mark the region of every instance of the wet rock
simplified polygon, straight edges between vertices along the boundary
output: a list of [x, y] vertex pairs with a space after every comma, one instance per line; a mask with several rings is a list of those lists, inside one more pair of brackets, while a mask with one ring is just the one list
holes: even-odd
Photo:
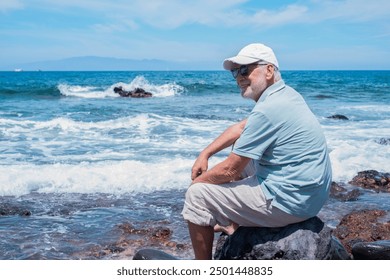
[[342, 201], [356, 201], [358, 198], [362, 193], [359, 189], [354, 189], [349, 191], [340, 184], [336, 183], [337, 182], [332, 182], [330, 192], [330, 197]]
[[[333, 233], [340, 241], [342, 243], [349, 253], [354, 254], [352, 247], [357, 246], [355, 250], [361, 255], [370, 255], [370, 245], [357, 244], [364, 242], [373, 242], [385, 240], [390, 240], [390, 221], [381, 223], [378, 219], [385, 216], [387, 212], [383, 210], [362, 210], [358, 211], [354, 211], [344, 216], [336, 228]], [[362, 250], [366, 250], [365, 254]]]
[[349, 184], [376, 191], [377, 192], [390, 192], [390, 173], [385, 173], [379, 172], [375, 170], [368, 170], [364, 171], [358, 172], [358, 175], [353, 178], [349, 183]]
[[390, 138], [382, 138], [376, 141], [374, 141], [381, 145], [390, 145]]
[[359, 242], [353, 245], [352, 248], [352, 252], [354, 259], [361, 260], [390, 260], [390, 240], [379, 240], [381, 241], [371, 242]]
[[17, 205], [13, 205], [5, 203], [1, 205], [0, 206], [0, 216], [7, 216], [18, 215], [27, 217], [32, 215], [32, 213], [30, 210], [24, 209], [20, 207]]
[[[105, 258], [110, 255], [115, 254], [115, 258], [125, 258], [127, 259], [136, 255], [135, 259], [167, 259], [167, 257], [178, 259], [173, 255], [190, 250], [191, 248], [190, 244], [182, 244], [171, 240], [172, 234], [172, 230], [164, 225], [149, 224], [145, 224], [140, 227], [137, 227], [127, 222], [117, 225], [117, 229], [119, 229], [120, 233], [119, 239], [115, 242], [108, 245], [103, 248], [96, 248], [91, 254], [96, 258]], [[153, 249], [147, 249], [149, 248], [155, 248]]]
[[128, 234], [132, 234], [145, 235], [148, 233], [149, 233], [150, 229], [143, 229], [145, 228], [138, 229], [136, 228], [132, 225], [128, 223], [124, 223], [119, 225], [118, 224], [118, 228], [124, 231], [124, 233]]
[[333, 115], [326, 117], [332, 119], [345, 120], [350, 120], [345, 116], [340, 114], [337, 114]]
[[166, 239], [170, 237], [172, 233], [170, 229], [166, 227], [158, 227], [154, 229], [153, 230], [152, 228], [151, 235], [153, 238], [162, 239]]
[[148, 92], [141, 88], [135, 88], [134, 90], [128, 91], [124, 90], [121, 86], [117, 87], [114, 87], [114, 92], [119, 94], [120, 96], [125, 97], [139, 98], [152, 97], [152, 93]]
[[178, 260], [178, 258], [174, 256], [159, 250], [151, 249], [145, 248], [147, 249], [142, 249], [140, 250], [134, 255], [133, 260]]
[[349, 259], [350, 255], [336, 238], [332, 236], [332, 230], [323, 223], [318, 217], [314, 217], [303, 222], [277, 228], [243, 227], [239, 227], [234, 234], [230, 236], [224, 235], [218, 240], [214, 258], [218, 260], [229, 259], [267, 260], [280, 259], [296, 260], [315, 259]]
[[117, 226], [127, 234], [140, 235], [146, 236], [148, 238], [157, 239], [161, 239], [161, 240], [170, 238], [172, 234], [172, 231], [167, 227], [160, 226], [156, 227], [144, 228], [136, 228], [132, 225], [128, 223], [125, 223]]
[[23, 210], [19, 215], [23, 216], [28, 217], [32, 215], [31, 211], [27, 210]]

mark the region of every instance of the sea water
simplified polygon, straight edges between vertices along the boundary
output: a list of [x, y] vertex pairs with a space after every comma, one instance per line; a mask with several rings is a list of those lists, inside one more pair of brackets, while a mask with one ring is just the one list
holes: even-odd
[[[135, 228], [151, 228], [164, 225], [173, 231], [171, 240], [181, 244], [190, 244], [186, 224], [180, 215], [186, 190], [191, 182], [190, 175], [191, 167], [200, 151], [225, 129], [248, 115], [254, 105], [253, 101], [243, 99], [231, 74], [223, 71], [167, 71], [151, 72], [0, 72], [0, 209], [4, 209], [0, 217], [0, 259], [69, 259], [118, 258], [116, 254], [100, 254], [107, 246], [127, 237], [121, 228], [129, 223]], [[360, 171], [372, 169], [383, 172], [390, 172], [390, 71], [284, 71], [282, 76], [286, 83], [301, 93], [323, 127], [329, 147], [334, 181], [347, 183]], [[378, 208], [390, 210], [389, 195], [367, 191], [355, 202], [342, 202], [330, 199], [319, 215], [331, 226], [336, 226], [342, 216], [354, 209]], [[142, 88], [154, 95], [150, 98], [122, 98], [112, 90], [118, 86], [126, 90]], [[210, 167], [222, 160], [230, 152], [226, 149], [210, 159]], [[174, 251], [177, 256], [192, 257], [192, 250]], [[337, 114], [345, 115], [349, 120], [328, 118]], [[135, 250], [143, 246], [142, 242], [132, 246]]]

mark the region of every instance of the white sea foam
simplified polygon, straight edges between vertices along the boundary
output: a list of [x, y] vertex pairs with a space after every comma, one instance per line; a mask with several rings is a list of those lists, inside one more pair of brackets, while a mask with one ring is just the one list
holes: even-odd
[[[95, 122], [78, 121], [65, 117], [59, 117], [46, 121], [0, 118], [0, 134], [2, 141], [0, 160], [0, 195], [20, 195], [34, 191], [43, 192], [101, 192], [118, 193], [160, 190], [174, 188], [183, 188], [189, 185], [190, 170], [197, 154], [232, 122], [224, 120], [202, 120], [153, 114], [139, 114], [139, 115]], [[378, 143], [381, 138], [387, 139], [390, 134], [390, 120], [360, 121], [345, 121], [323, 120], [323, 125], [328, 143], [333, 170], [333, 180], [346, 182], [352, 179], [359, 171], [373, 169], [384, 172], [390, 172], [390, 145], [382, 145]], [[213, 158], [210, 166], [221, 159], [227, 152], [218, 157]]]
[[145, 77], [141, 76], [137, 76], [132, 82], [125, 87], [128, 90], [133, 90], [136, 88], [142, 88], [146, 91], [150, 92], [156, 97], [166, 97], [178, 95], [184, 91], [184, 87], [178, 85], [174, 82], [164, 84], [160, 85], [156, 85], [149, 82]]
[[193, 163], [193, 159], [174, 158], [170, 159], [164, 159], [158, 162], [152, 163], [131, 160], [117, 161], [104, 161], [93, 163], [83, 162], [75, 165], [69, 164], [36, 165], [31, 164], [0, 166], [0, 195], [12, 195], [19, 196], [33, 192], [46, 193], [108, 193], [119, 194], [135, 192], [147, 192], [159, 190], [184, 189], [188, 187], [190, 183], [190, 171]]
[[113, 91], [115, 87], [122, 87], [122, 89], [127, 91], [131, 91], [137, 88], [141, 88], [148, 92], [152, 93], [154, 97], [166, 97], [178, 95], [184, 91], [184, 87], [178, 85], [174, 82], [158, 85], [152, 83], [148, 81], [144, 76], [138, 76], [129, 83], [119, 82], [114, 84], [107, 88], [100, 88], [93, 86], [67, 85], [69, 84], [59, 84], [58, 87], [59, 90], [62, 95], [67, 96], [83, 98], [100, 98], [115, 97], [119, 97], [119, 95]]
[[343, 122], [336, 124], [330, 124], [324, 125], [327, 140], [330, 151], [330, 156], [333, 169], [333, 179], [336, 181], [342, 181], [346, 182], [352, 179], [360, 171], [372, 169], [382, 172], [390, 172], [390, 145], [382, 145], [378, 143], [381, 138], [387, 139], [390, 134], [390, 120], [375, 121], [355, 122]]
[[[203, 125], [199, 126], [199, 120], [150, 114], [140, 114], [140, 115], [96, 122], [84, 122], [61, 117], [45, 121], [0, 119], [0, 130], [4, 135], [0, 160], [5, 165], [0, 165], [0, 195], [21, 195], [33, 192], [52, 193], [69, 192], [88, 193], [103, 192], [110, 193], [145, 192], [157, 190], [180, 189], [188, 187], [190, 180], [190, 171], [197, 153], [210, 142], [208, 137], [215, 137], [229, 122], [223, 121], [204, 120]], [[210, 167], [221, 158], [215, 157], [210, 161]]]
[[113, 97], [117, 97], [117, 94], [110, 90], [103, 90], [96, 87], [88, 86], [78, 86], [63, 84], [59, 84], [57, 88], [59, 88], [58, 89], [62, 95], [67, 96], [83, 98], [100, 98]]
[[186, 118], [163, 116], [152, 114], [140, 114], [133, 117], [124, 117], [116, 119], [93, 122], [76, 121], [65, 117], [61, 117], [45, 121], [0, 119], [0, 135], [4, 135], [2, 143], [3, 151], [0, 155], [0, 161], [14, 166], [21, 162], [44, 163], [71, 163], [107, 161], [132, 159], [147, 162], [163, 161], [169, 157], [186, 154], [194, 156], [227, 126], [230, 122], [222, 121], [203, 120], [201, 127], [198, 120]]

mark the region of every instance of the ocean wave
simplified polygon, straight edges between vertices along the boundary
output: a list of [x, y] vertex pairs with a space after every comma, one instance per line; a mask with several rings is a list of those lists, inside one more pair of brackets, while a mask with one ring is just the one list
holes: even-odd
[[92, 86], [83, 86], [77, 85], [59, 84], [58, 89], [63, 96], [77, 97], [82, 98], [99, 98], [116, 97], [120, 97], [117, 93], [113, 92], [115, 87], [122, 87], [123, 90], [130, 91], [134, 90], [137, 88], [141, 88], [148, 92], [152, 93], [154, 97], [167, 97], [179, 95], [186, 90], [183, 86], [178, 85], [174, 82], [167, 83], [159, 85], [156, 85], [150, 82], [143, 76], [138, 76], [129, 83], [119, 82], [112, 85], [107, 88], [103, 88]]
[[32, 84], [34, 85], [16, 86], [12, 88], [8, 88], [0, 87], [0, 96], [9, 97], [22, 97], [20, 96], [26, 97], [35, 98], [33, 97], [44, 98], [56, 98], [60, 96], [60, 92], [58, 88], [59, 87], [54, 86], [37, 84]]
[[210, 137], [214, 137], [231, 123], [225, 120], [218, 121], [203, 119], [201, 127], [198, 119], [156, 115], [158, 114], [140, 114], [136, 116], [130, 116], [109, 120], [104, 120], [96, 122], [91, 122], [75, 120], [65, 117], [60, 117], [44, 121], [0, 119], [0, 134], [3, 139], [2, 144], [3, 151], [0, 155], [0, 161], [13, 165], [21, 163], [45, 164], [58, 162], [74, 164], [82, 162], [90, 162], [135, 159], [145, 162], [152, 162], [177, 156], [185, 156], [193, 158], [211, 141]]
[[385, 120], [380, 122], [376, 121], [356, 122], [352, 121], [344, 122], [330, 122], [323, 125], [327, 139], [333, 171], [333, 180], [343, 182], [348, 182], [360, 171], [372, 169], [383, 172], [390, 172], [390, 163], [387, 158], [390, 158], [390, 146], [386, 145], [382, 145], [377, 142], [382, 138], [386, 138], [390, 135], [389, 122]]
[[[150, 135], [150, 133], [159, 133], [158, 128], [163, 128], [163, 126], [170, 129], [174, 134], [181, 134], [183, 130], [205, 131], [212, 130], [222, 130], [234, 122], [221, 118], [210, 118], [210, 116], [201, 114], [197, 115], [191, 115], [167, 116], [151, 113], [141, 113], [134, 116], [127, 116], [106, 120], [102, 120], [94, 122], [75, 120], [68, 117], [58, 117], [47, 120], [11, 119], [7, 118], [0, 118], [0, 130], [3, 130], [5, 134], [12, 136], [12, 133], [21, 133], [25, 135], [40, 133], [44, 131], [48, 133], [59, 130], [63, 133], [69, 132], [73, 134], [77, 132], [81, 133], [93, 130], [107, 133], [110, 131], [121, 129], [127, 129], [133, 133], [140, 133], [146, 135]], [[200, 120], [202, 120], [202, 126], [198, 125]], [[163, 132], [167, 133], [169, 131], [165, 130]]]
[[373, 112], [386, 113], [390, 113], [390, 105], [389, 107], [386, 103], [385, 105], [379, 104], [373, 104], [361, 105], [357, 105], [351, 104], [353, 105], [348, 105], [340, 106], [339, 109], [350, 110], [354, 110], [364, 112]]
[[19, 196], [35, 192], [40, 193], [102, 193], [119, 194], [139, 192], [146, 193], [159, 190], [182, 189], [187, 188], [190, 183], [190, 172], [193, 161], [192, 159], [174, 158], [170, 159], [163, 159], [159, 162], [149, 163], [134, 160], [114, 161], [105, 161], [93, 163], [85, 162], [77, 164], [61, 164], [61, 163], [41, 165], [29, 164], [0, 166], [0, 195], [4, 196], [8, 195]]

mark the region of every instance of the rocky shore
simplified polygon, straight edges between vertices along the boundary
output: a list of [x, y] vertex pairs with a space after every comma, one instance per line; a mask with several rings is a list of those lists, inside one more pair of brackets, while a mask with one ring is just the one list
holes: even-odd
[[[248, 228], [240, 227], [233, 235], [229, 236], [222, 234], [218, 240], [214, 259], [293, 259], [297, 260], [304, 259], [342, 259], [346, 260], [353, 259], [386, 259], [390, 259], [390, 225], [389, 212], [381, 209], [367, 209], [365, 210], [353, 211], [343, 217], [335, 229], [331, 229], [316, 217], [301, 223], [281, 228]], [[348, 184], [333, 182], [330, 197], [345, 202], [357, 200], [364, 190], [369, 190], [377, 193], [381, 192], [390, 193], [390, 173], [383, 173], [373, 170], [367, 170], [358, 173]], [[175, 243], [175, 246], [169, 246], [169, 250], [160, 251], [151, 249], [142, 249], [137, 252], [134, 259], [175, 259], [175, 257], [166, 253], [172, 252], [172, 248], [179, 250], [184, 247]]]
[[103, 248], [97, 248], [97, 250], [89, 252], [87, 256], [88, 258], [99, 259], [110, 259], [113, 254], [116, 259], [130, 259], [138, 253], [136, 252], [143, 248], [152, 248], [156, 251], [153, 253], [154, 259], [162, 259], [163, 253], [168, 254], [174, 258], [173, 256], [180, 254], [182, 252], [188, 252], [192, 250], [191, 245], [189, 244], [178, 243], [171, 240], [172, 231], [167, 225], [160, 225], [144, 228], [136, 228], [126, 222], [125, 224], [118, 225], [118, 230], [122, 231], [122, 238], [116, 242], [109, 245]]
[[[261, 229], [241, 228], [231, 236], [220, 236], [216, 248], [215, 258], [252, 259], [390, 259], [390, 212], [388, 206], [383, 209], [369, 207], [366, 209], [352, 210], [341, 218], [339, 224], [333, 228], [327, 227], [321, 219], [316, 218], [302, 224], [297, 224], [292, 227], [276, 229]], [[136, 258], [141, 259], [194, 258], [190, 241], [180, 242], [175, 241], [174, 235], [171, 224], [166, 221], [156, 221], [135, 226], [129, 222], [118, 223], [113, 230], [120, 238], [112, 243], [93, 247], [74, 257], [84, 259], [129, 259]], [[390, 195], [390, 173], [385, 173], [372, 170], [360, 171], [349, 183], [333, 182], [330, 195], [330, 199], [336, 200], [343, 204], [359, 200], [362, 195], [369, 193], [373, 196], [381, 194]], [[18, 215], [28, 219], [34, 215], [26, 205], [17, 201], [13, 203], [5, 202], [0, 205], [0, 216], [11, 216]], [[255, 233], [260, 230], [260, 236], [268, 237], [262, 239]]]

